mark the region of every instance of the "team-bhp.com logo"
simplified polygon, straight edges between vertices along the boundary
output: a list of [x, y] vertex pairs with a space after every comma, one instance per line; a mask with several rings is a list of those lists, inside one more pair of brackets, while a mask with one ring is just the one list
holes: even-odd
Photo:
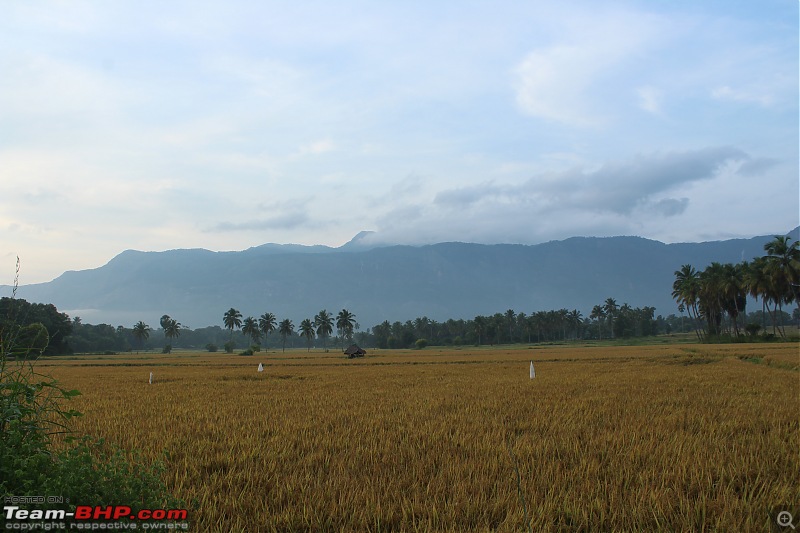
[[72, 512], [61, 509], [24, 509], [17, 505], [5, 504], [4, 508], [5, 530], [40, 531], [71, 529], [90, 530], [128, 530], [132, 529], [159, 530], [188, 530], [188, 509], [142, 509], [134, 512], [130, 506], [78, 506]]

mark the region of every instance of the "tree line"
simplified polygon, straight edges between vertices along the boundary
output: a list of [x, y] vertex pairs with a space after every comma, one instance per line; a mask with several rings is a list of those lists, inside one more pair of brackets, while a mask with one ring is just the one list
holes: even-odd
[[[222, 326], [210, 326], [192, 330], [166, 314], [162, 316], [156, 330], [141, 320], [131, 327], [84, 324], [79, 317], [71, 318], [51, 304], [30, 303], [16, 298], [0, 298], [0, 332], [15, 330], [16, 334], [39, 338], [36, 323], [45, 327], [49, 337], [43, 348], [45, 354], [122, 352], [149, 349], [163, 344], [162, 352], [170, 352], [173, 346], [184, 348], [232, 351], [239, 346], [252, 351], [271, 347], [284, 349], [298, 340], [310, 351], [318, 339], [326, 351], [331, 340], [343, 348], [354, 341], [364, 347], [391, 348], [409, 348], [431, 345], [473, 345], [596, 340], [639, 337], [663, 334], [694, 332], [700, 342], [727, 334], [738, 339], [745, 332], [751, 337], [771, 323], [773, 335], [786, 336], [785, 325], [800, 319], [800, 308], [795, 308], [791, 318], [782, 308], [800, 300], [800, 250], [790, 237], [777, 236], [764, 246], [766, 256], [735, 264], [710, 263], [702, 272], [687, 264], [676, 271], [672, 294], [682, 315], [655, 316], [654, 306], [633, 307], [609, 297], [593, 307], [587, 318], [577, 309], [542, 310], [528, 314], [510, 309], [490, 315], [479, 315], [471, 319], [451, 319], [441, 322], [424, 316], [402, 322], [383, 322], [361, 332], [354, 313], [344, 308], [336, 316], [325, 310], [301, 321], [297, 329], [291, 319], [278, 320], [274, 313], [266, 312], [258, 317], [245, 317], [234, 307], [222, 314]], [[761, 302], [761, 310], [746, 313], [748, 297]]]
[[[773, 334], [785, 337], [783, 306], [800, 301], [800, 250], [797, 242], [786, 236], [775, 236], [773, 240], [764, 245], [765, 255], [750, 262], [744, 261], [737, 264], [713, 262], [700, 272], [687, 263], [676, 271], [672, 294], [682, 312], [687, 312], [693, 325], [698, 339], [703, 340], [726, 334], [740, 338], [742, 327], [751, 335], [762, 329], [766, 329], [766, 316], [770, 318]], [[762, 302], [761, 324], [743, 322], [748, 296]]]

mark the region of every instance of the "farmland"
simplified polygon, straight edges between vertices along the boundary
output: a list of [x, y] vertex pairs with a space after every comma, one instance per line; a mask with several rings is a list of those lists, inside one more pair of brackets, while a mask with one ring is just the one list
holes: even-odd
[[[365, 359], [347, 360], [337, 353], [293, 351], [243, 356], [200, 353], [59, 358], [39, 361], [39, 369], [84, 392], [72, 405], [85, 413], [74, 428], [166, 462], [167, 482], [176, 495], [190, 503], [193, 531], [397, 531], [702, 530], [768, 530], [771, 512], [800, 505], [800, 418], [798, 414], [800, 353], [796, 343], [777, 344], [624, 346], [547, 346], [371, 351]], [[528, 379], [529, 361], [535, 362], [537, 378]], [[260, 361], [266, 371], [255, 372]]]

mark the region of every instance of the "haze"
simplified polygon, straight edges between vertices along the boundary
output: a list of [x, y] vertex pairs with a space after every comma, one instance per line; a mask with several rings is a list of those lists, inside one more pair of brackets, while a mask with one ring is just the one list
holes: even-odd
[[447, 241], [530, 244], [577, 235], [638, 235], [667, 242], [701, 241], [784, 232], [798, 225], [798, 2], [789, 0], [756, 2], [426, 2], [4, 2], [0, 26], [0, 274], [0, 284], [12, 281], [15, 257], [22, 258], [21, 284], [48, 281], [65, 271], [98, 267], [125, 249], [158, 250], [199, 247], [214, 250], [237, 250], [269, 242], [340, 245], [362, 230], [375, 230], [368, 238], [377, 242], [419, 244]]

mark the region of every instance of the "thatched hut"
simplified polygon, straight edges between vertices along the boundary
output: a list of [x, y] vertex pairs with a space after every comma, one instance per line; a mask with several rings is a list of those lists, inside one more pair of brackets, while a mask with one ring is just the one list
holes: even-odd
[[362, 349], [356, 344], [352, 344], [343, 352], [349, 358], [363, 357], [366, 353], [366, 351]]

